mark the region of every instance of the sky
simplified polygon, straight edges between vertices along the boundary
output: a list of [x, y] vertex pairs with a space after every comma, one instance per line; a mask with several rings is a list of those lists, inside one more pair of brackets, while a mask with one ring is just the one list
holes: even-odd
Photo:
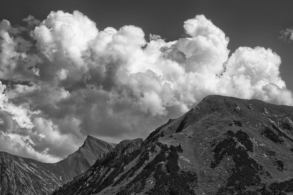
[[293, 1], [257, 0], [186, 1], [178, 0], [143, 1], [137, 0], [110, 1], [72, 0], [28, 0], [24, 1], [4, 0], [0, 4], [0, 92], [0, 150], [21, 156], [35, 159], [45, 162], [55, 162], [66, 157], [80, 147], [88, 134], [109, 142], [113, 142], [140, 137], [144, 138], [152, 131], [172, 118], [179, 117], [197, 104], [207, 95], [216, 94], [249, 99], [259, 99], [273, 104], [293, 105], [293, 79], [291, 75], [293, 67]]

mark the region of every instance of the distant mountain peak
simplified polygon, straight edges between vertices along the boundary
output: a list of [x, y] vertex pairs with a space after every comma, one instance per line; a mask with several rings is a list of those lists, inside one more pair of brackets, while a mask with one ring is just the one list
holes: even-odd
[[109, 150], [115, 147], [115, 144], [109, 143], [97, 138], [90, 135], [87, 135], [87, 136], [83, 144], [80, 148], [80, 149], [84, 149], [86, 148], [91, 150], [91, 149], [95, 148], [99, 148], [103, 150], [105, 150], [103, 149]]
[[83, 144], [80, 148], [88, 146], [88, 144], [90, 144], [92, 142], [105, 142], [101, 140], [99, 140], [99, 139], [94, 137], [90, 135], [87, 135], [86, 139], [85, 139]]
[[87, 136], [83, 145], [75, 152], [71, 154], [66, 158], [56, 163], [51, 164], [49, 163], [44, 163], [31, 159], [20, 157], [4, 152], [0, 151], [0, 194], [10, 194], [12, 193], [17, 195], [36, 194], [50, 194], [55, 189], [61, 185], [71, 180], [75, 177], [88, 170], [101, 155], [110, 151], [115, 146], [91, 136]]
[[86, 141], [87, 140], [89, 140], [93, 139], [103, 141], [93, 136], [89, 135], [88, 134], [85, 140]]

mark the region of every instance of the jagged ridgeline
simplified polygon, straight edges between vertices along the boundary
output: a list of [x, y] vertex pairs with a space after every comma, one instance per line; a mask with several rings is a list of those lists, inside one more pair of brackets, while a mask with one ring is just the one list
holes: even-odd
[[75, 152], [60, 162], [54, 163], [44, 163], [34, 160], [15, 156], [4, 152], [0, 152], [0, 195], [43, 195], [52, 194], [53, 190], [54, 190], [65, 183], [71, 181], [75, 177], [83, 173], [89, 169], [102, 154], [106, 153], [114, 147], [114, 145], [92, 137], [88, 136], [83, 145]]
[[113, 194], [119, 195], [134, 194], [166, 195], [223, 194], [288, 194], [293, 193], [293, 107], [268, 104], [258, 100], [244, 100], [235, 98], [218, 96], [208, 96], [197, 106], [179, 118], [171, 120], [151, 133], [144, 141], [140, 139], [122, 142], [102, 157], [98, 159], [90, 169], [55, 191], [53, 195], [77, 195], [102, 194], [106, 195]]

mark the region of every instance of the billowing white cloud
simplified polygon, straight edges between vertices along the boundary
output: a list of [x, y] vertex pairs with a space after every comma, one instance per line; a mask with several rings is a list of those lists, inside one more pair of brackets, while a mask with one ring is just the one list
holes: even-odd
[[[169, 119], [179, 116], [198, 103], [207, 95], [216, 94], [246, 98], [257, 98], [271, 103], [293, 105], [292, 94], [280, 76], [279, 68], [281, 63], [280, 57], [270, 49], [259, 47], [254, 48], [240, 47], [229, 58], [228, 39], [223, 31], [202, 15], [186, 21], [183, 26], [187, 36], [171, 42], [167, 42], [157, 35], [151, 35], [149, 41], [145, 41], [145, 35], [142, 29], [131, 25], [116, 29], [110, 27], [99, 31], [94, 22], [80, 12], [76, 11], [71, 14], [59, 11], [50, 13], [44, 21], [40, 22], [30, 16], [26, 20], [29, 26], [20, 30], [14, 29], [12, 35], [11, 24], [7, 21], [3, 21], [0, 26], [1, 47], [7, 49], [1, 51], [0, 72], [0, 78], [6, 81], [13, 80], [12, 84], [5, 86], [1, 85], [0, 107], [4, 114], [0, 115], [2, 119], [0, 142], [11, 143], [8, 148], [0, 144], [0, 149], [38, 159], [52, 161], [62, 158], [77, 149], [87, 134], [97, 136], [106, 140], [117, 141], [125, 138], [144, 137], [155, 128]], [[32, 40], [23, 39], [20, 32], [29, 32]], [[29, 81], [29, 85], [20, 82]]]
[[289, 90], [285, 88], [281, 88], [278, 86], [274, 84], [270, 83], [263, 86], [263, 88], [262, 88], [265, 93], [261, 95], [265, 96], [261, 98], [264, 99], [264, 100], [275, 104], [287, 105], [291, 105], [293, 104], [292, 97], [292, 92]]
[[231, 56], [228, 61], [226, 65], [226, 70], [222, 75], [221, 82], [225, 81], [226, 85], [224, 83], [223, 86], [228, 96], [232, 91], [236, 97], [248, 98], [255, 98], [267, 101], [271, 98], [265, 98], [264, 95], [266, 93], [263, 87], [268, 84], [272, 83], [279, 87], [281, 91], [282, 90], [287, 90], [285, 83], [280, 76], [279, 68], [281, 61], [280, 57], [270, 49], [267, 49], [259, 47], [254, 48], [254, 49], [246, 47], [240, 47]]
[[15, 50], [16, 44], [11, 36], [9, 35], [8, 30], [10, 29], [10, 25], [9, 21], [5, 20], [3, 20], [0, 24], [0, 38], [1, 36], [0, 43], [1, 50], [0, 59], [1, 67], [0, 74], [1, 78], [4, 78], [12, 72], [13, 72], [16, 67], [17, 62], [16, 61], [15, 59], [19, 57], [19, 55]]
[[5, 151], [12, 154], [24, 157], [34, 158], [35, 159], [44, 162], [55, 162], [60, 160], [60, 158], [59, 157], [55, 157], [51, 155], [48, 155], [47, 152], [49, 148], [46, 149], [41, 152], [39, 152], [34, 149], [34, 145], [32, 145], [33, 143], [28, 136], [25, 136], [17, 134], [13, 134], [4, 132], [0, 132], [0, 145], [1, 151]]
[[218, 74], [223, 70], [223, 63], [227, 61], [228, 57], [229, 51], [227, 47], [229, 40], [225, 35], [223, 31], [214, 25], [211, 21], [206, 19], [204, 15], [200, 15], [192, 19], [187, 20], [184, 24], [184, 28], [187, 34], [191, 36], [191, 38], [182, 38], [177, 41], [176, 46], [178, 50], [184, 53], [187, 59], [186, 67], [186, 71], [197, 72], [203, 73], [204, 71], [211, 72]]

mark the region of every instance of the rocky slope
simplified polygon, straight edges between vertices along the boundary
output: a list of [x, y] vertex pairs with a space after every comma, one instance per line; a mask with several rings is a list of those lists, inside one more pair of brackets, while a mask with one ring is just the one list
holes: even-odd
[[114, 145], [105, 142], [92, 137], [88, 136], [83, 145], [75, 152], [60, 162], [54, 163], [44, 163], [31, 159], [15, 156], [4, 152], [0, 152], [0, 195], [6, 195], [10, 194], [17, 195], [34, 195], [51, 194], [53, 190], [89, 169], [102, 154], [106, 153], [114, 147]]
[[122, 143], [97, 161], [90, 169], [54, 192], [55, 195], [80, 194], [84, 195], [95, 194], [114, 194], [118, 195], [131, 194], [148, 194], [157, 195], [172, 194], [176, 195], [201, 194], [286, 194], [293, 193], [293, 107], [272, 105], [256, 100], [244, 100], [235, 98], [218, 96], [208, 96], [197, 106], [181, 117], [171, 120], [151, 133], [145, 141], [137, 140], [127, 143]]

